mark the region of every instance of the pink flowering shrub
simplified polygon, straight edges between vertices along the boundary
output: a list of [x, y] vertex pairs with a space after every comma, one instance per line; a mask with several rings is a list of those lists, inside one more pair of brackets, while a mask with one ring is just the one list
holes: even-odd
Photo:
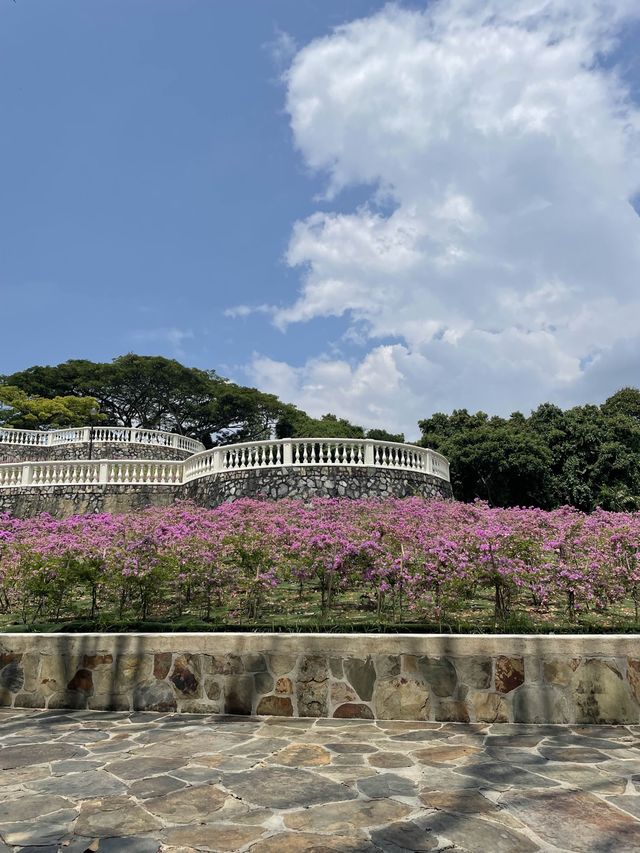
[[359, 500], [318, 499], [309, 502], [240, 500], [209, 511], [187, 503], [123, 515], [100, 514], [58, 520], [46, 515], [24, 521], [0, 514], [0, 609], [6, 621], [32, 622], [82, 616], [143, 619], [190, 616], [245, 625], [258, 618], [307, 617], [315, 611], [321, 620], [332, 619], [348, 602], [352, 612], [371, 611], [384, 625], [399, 622], [450, 624], [459, 614], [473, 612], [473, 602], [490, 600], [496, 626], [522, 611], [532, 614], [560, 613], [570, 621], [625, 603], [637, 623], [640, 604], [640, 513], [595, 512], [587, 515], [567, 507], [550, 512], [532, 508], [493, 509], [482, 503], [467, 504], [419, 499]]

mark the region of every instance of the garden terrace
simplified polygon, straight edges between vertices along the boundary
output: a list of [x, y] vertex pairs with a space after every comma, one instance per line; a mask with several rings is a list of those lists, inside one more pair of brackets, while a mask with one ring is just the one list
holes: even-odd
[[170, 503], [184, 497], [208, 507], [241, 497], [298, 498], [345, 496], [350, 498], [419, 496], [451, 498], [448, 461], [436, 451], [411, 445], [367, 439], [289, 439], [232, 444], [205, 450], [199, 442], [175, 434], [116, 427], [95, 427], [40, 433], [34, 431], [2, 430], [0, 436], [0, 510], [26, 517], [46, 510], [57, 516], [81, 512], [120, 511]]

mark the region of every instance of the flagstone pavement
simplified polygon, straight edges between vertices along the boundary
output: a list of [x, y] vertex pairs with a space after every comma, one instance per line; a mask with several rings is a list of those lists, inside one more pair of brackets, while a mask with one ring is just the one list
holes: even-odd
[[16, 711], [0, 710], [0, 851], [30, 853], [190, 853], [197, 851], [268, 853], [399, 853], [446, 850], [491, 853], [528, 853], [532, 851], [640, 851], [640, 726], [574, 726], [434, 723], [348, 720], [195, 716], [185, 714]]

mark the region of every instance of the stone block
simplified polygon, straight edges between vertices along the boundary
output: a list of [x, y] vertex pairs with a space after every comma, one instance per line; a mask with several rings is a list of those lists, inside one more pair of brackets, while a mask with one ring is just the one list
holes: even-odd
[[374, 657], [374, 663], [377, 675], [380, 678], [387, 678], [399, 675], [400, 673], [400, 657], [397, 655], [378, 655]]
[[627, 679], [629, 683], [632, 694], [637, 702], [640, 704], [640, 659], [633, 659], [629, 658], [627, 662]]
[[54, 654], [42, 656], [39, 679], [39, 690], [46, 696], [65, 690], [67, 685], [79, 667], [80, 660]]
[[36, 652], [28, 652], [21, 656], [21, 664], [24, 676], [24, 690], [29, 692], [36, 691], [38, 683], [38, 676], [40, 665], [40, 655]]
[[468, 723], [470, 720], [469, 710], [465, 702], [460, 700], [454, 699], [441, 698], [436, 701], [434, 707], [435, 717], [436, 721], [451, 722]]
[[424, 680], [428, 683], [434, 695], [440, 697], [452, 696], [457, 683], [457, 676], [455, 668], [451, 661], [447, 658], [440, 658], [420, 657], [417, 662], [417, 667]]
[[18, 661], [15, 660], [10, 662], [0, 669], [0, 688], [13, 693], [19, 692], [23, 688], [25, 681], [24, 672], [22, 666]]
[[205, 677], [204, 688], [207, 697], [212, 700], [217, 700], [220, 698], [222, 689], [218, 679], [209, 676]]
[[242, 660], [240, 656], [235, 654], [227, 654], [223, 655], [204, 655], [203, 671], [208, 674], [229, 675], [236, 675], [244, 672], [244, 668]]
[[252, 713], [252, 707], [254, 691], [253, 677], [250, 675], [230, 675], [225, 678], [224, 693], [224, 705], [225, 713], [230, 714], [234, 714], [247, 715]]
[[86, 693], [82, 691], [63, 690], [55, 693], [49, 697], [47, 705], [48, 709], [87, 709], [88, 697]]
[[110, 667], [113, 662], [113, 656], [109, 653], [101, 654], [96, 653], [92, 654], [86, 654], [83, 656], [82, 667], [88, 669], [95, 669], [98, 667]]
[[414, 676], [418, 675], [418, 657], [413, 655], [401, 655], [401, 672], [403, 675]]
[[566, 697], [561, 689], [552, 685], [534, 684], [536, 685], [523, 685], [514, 692], [512, 708], [513, 712], [513, 722], [520, 723], [551, 723], [564, 724], [572, 722], [569, 704]]
[[495, 669], [495, 688], [497, 692], [505, 694], [510, 692], [524, 683], [524, 660], [520, 657], [512, 657], [501, 655], [496, 658]]
[[269, 657], [269, 667], [272, 673], [276, 676], [284, 675], [290, 673], [295, 668], [297, 661], [297, 656], [289, 654], [271, 654]]
[[17, 708], [44, 708], [46, 703], [44, 695], [40, 693], [19, 693], [15, 698], [14, 706]]
[[478, 693], [473, 696], [471, 700], [477, 722], [508, 722], [509, 718], [507, 705], [505, 699], [498, 694], [492, 693]]
[[291, 694], [293, 691], [293, 684], [290, 678], [286, 677], [279, 677], [276, 682], [275, 689], [276, 693], [281, 694]]
[[153, 674], [155, 679], [162, 680], [168, 675], [171, 668], [172, 658], [173, 656], [171, 652], [154, 653], [154, 659]]
[[487, 689], [491, 686], [492, 661], [490, 657], [486, 656], [471, 656], [464, 658], [456, 658], [453, 661], [459, 682], [471, 688], [478, 689]]
[[570, 684], [574, 673], [580, 661], [576, 659], [566, 660], [568, 659], [551, 659], [543, 661], [543, 675], [545, 683], [565, 687]]
[[328, 716], [328, 680], [319, 681], [312, 680], [304, 681], [297, 681], [296, 690], [298, 710], [298, 715], [302, 717], [321, 717]]
[[136, 711], [174, 711], [178, 708], [175, 696], [171, 687], [167, 682], [161, 681], [149, 681], [138, 685], [135, 689], [133, 695], [133, 706]]
[[373, 713], [370, 707], [361, 703], [353, 703], [349, 702], [341, 705], [336, 708], [333, 714], [333, 717], [339, 719], [374, 719]]
[[67, 685], [67, 689], [73, 691], [77, 690], [82, 692], [89, 696], [93, 694], [94, 690], [92, 675], [91, 671], [88, 669], [79, 669], [74, 675]]
[[259, 653], [255, 654], [246, 654], [242, 657], [244, 668], [246, 672], [265, 672], [267, 667], [264, 655]]
[[344, 682], [332, 682], [330, 689], [330, 696], [332, 704], [340, 704], [357, 700], [357, 695], [354, 689], [348, 684]]
[[340, 679], [343, 677], [344, 673], [343, 662], [342, 658], [329, 658], [329, 664], [330, 670], [332, 677]]
[[290, 698], [279, 696], [263, 696], [258, 703], [256, 711], [257, 715], [280, 716], [293, 716], [293, 706]]
[[376, 673], [372, 659], [369, 657], [365, 660], [351, 658], [347, 658], [344, 662], [344, 672], [348, 681], [355, 689], [359, 698], [365, 701], [371, 700], [373, 693], [374, 684], [376, 679]]
[[153, 655], [145, 654], [124, 654], [116, 656], [111, 672], [113, 673], [113, 682], [118, 688], [119, 692], [123, 692], [132, 688], [136, 684], [144, 680], [151, 678], [153, 665]]
[[315, 655], [303, 656], [300, 662], [298, 676], [298, 680], [305, 682], [311, 681], [320, 682], [326, 681], [328, 677], [328, 666], [326, 657]]
[[259, 695], [270, 693], [274, 690], [274, 679], [268, 672], [257, 672], [254, 676], [255, 691]]
[[401, 720], [427, 720], [430, 712], [429, 689], [425, 683], [416, 679], [399, 676], [391, 678], [378, 680], [375, 686], [373, 698], [376, 718], [380, 719]]
[[87, 707], [91, 710], [110, 711], [127, 711], [131, 710], [130, 695], [104, 694], [95, 694], [88, 698], [88, 703]]
[[173, 665], [173, 669], [169, 679], [173, 684], [176, 690], [180, 696], [193, 697], [197, 695], [200, 691], [200, 662], [197, 656], [186, 653], [176, 656]]
[[581, 723], [606, 724], [637, 724], [640, 716], [640, 709], [632, 694], [629, 682], [624, 680], [614, 660], [586, 659], [576, 670], [572, 677], [571, 688], [574, 697], [576, 712], [576, 722]]
[[219, 703], [185, 699], [180, 701], [179, 708], [180, 713], [195, 714], [205, 714], [220, 713], [221, 707]]

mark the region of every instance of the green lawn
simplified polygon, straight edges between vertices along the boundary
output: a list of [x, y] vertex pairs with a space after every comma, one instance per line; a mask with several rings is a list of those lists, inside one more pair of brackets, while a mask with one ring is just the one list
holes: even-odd
[[74, 603], [54, 621], [41, 620], [32, 615], [24, 621], [16, 614], [0, 613], [0, 632], [151, 632], [224, 631], [422, 633], [638, 633], [640, 629], [631, 600], [612, 605], [604, 612], [593, 611], [579, 614], [574, 622], [570, 621], [562, 602], [554, 602], [546, 611], [539, 611], [522, 600], [515, 600], [511, 616], [506, 622], [494, 622], [494, 602], [488, 590], [482, 590], [471, 600], [459, 601], [440, 622], [424, 613], [396, 612], [395, 619], [387, 606], [378, 616], [375, 602], [363, 602], [358, 593], [346, 593], [336, 596], [323, 619], [320, 606], [320, 595], [306, 590], [302, 599], [295, 584], [284, 584], [267, 594], [255, 619], [239, 613], [232, 613], [226, 608], [214, 608], [209, 619], [204, 619], [185, 604], [180, 615], [168, 605], [156, 604], [151, 617], [144, 622], [125, 612], [121, 617], [115, 607], [112, 611], [100, 610], [95, 620], [88, 619], [89, 601], [69, 596]]

